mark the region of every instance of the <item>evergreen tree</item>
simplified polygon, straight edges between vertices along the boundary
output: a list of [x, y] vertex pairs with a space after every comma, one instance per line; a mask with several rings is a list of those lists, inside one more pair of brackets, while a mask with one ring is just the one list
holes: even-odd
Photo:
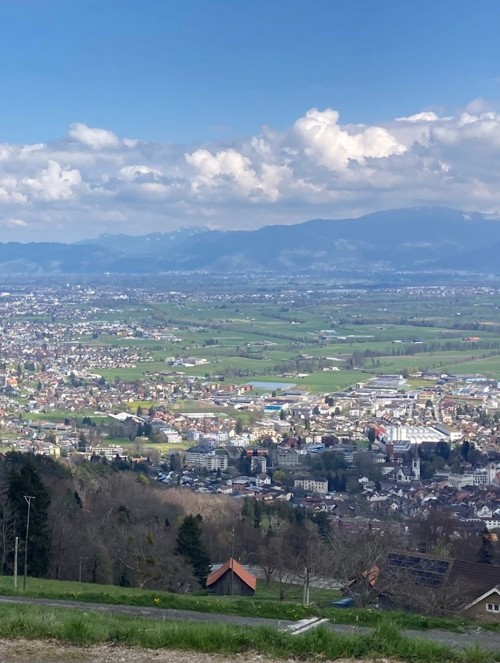
[[451, 453], [451, 449], [450, 444], [443, 440], [440, 440], [437, 444], [435, 448], [435, 454], [442, 457], [446, 462], [449, 458]]
[[478, 554], [478, 562], [484, 564], [492, 564], [493, 556], [493, 544], [489, 532], [485, 526], [481, 533], [481, 542]]
[[469, 441], [465, 440], [462, 444], [460, 452], [464, 461], [467, 462], [468, 460], [470, 450], [471, 446]]
[[176, 553], [182, 556], [191, 564], [195, 576], [198, 580], [201, 587], [205, 587], [207, 578], [210, 571], [210, 560], [203, 541], [201, 524], [202, 520], [201, 516], [188, 515], [183, 520], [178, 531], [176, 543]]
[[312, 515], [311, 520], [317, 525], [319, 533], [321, 539], [325, 541], [329, 541], [331, 533], [331, 528], [328, 515], [326, 512], [318, 512]]
[[16, 469], [11, 472], [8, 482], [8, 497], [12, 504], [14, 513], [16, 535], [24, 545], [25, 541], [28, 506], [25, 496], [34, 497], [31, 501], [28, 546], [28, 569], [31, 576], [45, 576], [48, 570], [50, 561], [50, 534], [48, 528], [48, 510], [50, 503], [50, 495], [37, 470], [30, 458], [20, 469]]
[[373, 444], [375, 442], [376, 438], [376, 432], [374, 428], [369, 428], [367, 432], [367, 437], [370, 443], [371, 444]]
[[251, 473], [251, 458], [247, 456], [246, 450], [245, 452], [244, 448], [241, 452], [240, 457], [237, 462], [236, 467], [240, 474], [247, 476]]
[[180, 472], [182, 468], [182, 461], [181, 457], [179, 453], [174, 453], [170, 455], [169, 464], [169, 470], [175, 472]]
[[249, 522], [254, 528], [259, 528], [261, 523], [262, 515], [262, 503], [255, 499], [256, 498], [245, 497], [243, 502], [243, 506], [241, 514], [243, 518]]
[[85, 452], [87, 444], [87, 439], [85, 434], [82, 430], [79, 434], [78, 443], [78, 450], [84, 452]]

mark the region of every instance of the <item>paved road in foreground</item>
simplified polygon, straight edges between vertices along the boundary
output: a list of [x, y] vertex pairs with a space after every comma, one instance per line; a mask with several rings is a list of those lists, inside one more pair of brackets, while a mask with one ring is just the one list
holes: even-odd
[[241, 626], [267, 626], [284, 630], [295, 623], [293, 621], [241, 616], [173, 609], [125, 605], [118, 605], [65, 600], [11, 596], [0, 596], [0, 604], [22, 604], [39, 605], [52, 608], [65, 608], [76, 609], [88, 612], [97, 612], [120, 615], [124, 615], [162, 620], [201, 621], [211, 623], [223, 623]]
[[[0, 604], [16, 604], [37, 605], [53, 608], [67, 608], [85, 611], [140, 617], [159, 620], [194, 621], [231, 624], [242, 626], [265, 626], [292, 633], [298, 623], [288, 620], [282, 620], [181, 610], [125, 605], [118, 605], [62, 600], [26, 597], [8, 596], [0, 596]], [[402, 630], [402, 635], [409, 638], [417, 638], [431, 641], [458, 649], [464, 649], [477, 647], [489, 651], [500, 652], [500, 633], [487, 631], [479, 627], [464, 633], [440, 630]], [[372, 628], [352, 625], [324, 623], [322, 625], [339, 634], [355, 634], [364, 635], [374, 632]]]

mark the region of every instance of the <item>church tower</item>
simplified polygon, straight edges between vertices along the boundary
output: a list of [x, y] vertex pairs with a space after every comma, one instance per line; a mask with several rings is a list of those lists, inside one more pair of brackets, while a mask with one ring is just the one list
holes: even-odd
[[490, 461], [488, 464], [488, 485], [493, 485], [491, 484], [496, 483], [496, 475], [498, 470], [496, 462]]
[[412, 460], [412, 472], [414, 480], [419, 481], [420, 481], [420, 458], [418, 452], [418, 445], [415, 445], [415, 451]]

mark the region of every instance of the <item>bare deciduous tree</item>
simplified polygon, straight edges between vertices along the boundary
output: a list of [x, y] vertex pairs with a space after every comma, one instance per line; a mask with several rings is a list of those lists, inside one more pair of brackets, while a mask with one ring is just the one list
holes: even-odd
[[330, 534], [328, 541], [328, 547], [329, 565], [327, 574], [332, 580], [341, 585], [345, 594], [355, 597], [358, 604], [363, 605], [370, 605], [374, 600], [373, 586], [378, 569], [382, 566], [386, 559], [388, 551], [394, 547], [394, 538], [390, 535], [368, 529], [354, 532], [338, 528]]
[[389, 607], [417, 612], [426, 615], [444, 616], [456, 614], [470, 599], [473, 594], [473, 587], [471, 583], [462, 578], [451, 578], [445, 577], [431, 581], [425, 581], [420, 574], [425, 573], [425, 568], [417, 574], [409, 569], [391, 567], [380, 574], [376, 585], [376, 590], [379, 597]]
[[14, 519], [15, 513], [12, 505], [8, 497], [7, 489], [0, 490], [0, 568], [2, 573], [6, 572], [8, 558], [12, 553], [15, 543], [15, 526]]

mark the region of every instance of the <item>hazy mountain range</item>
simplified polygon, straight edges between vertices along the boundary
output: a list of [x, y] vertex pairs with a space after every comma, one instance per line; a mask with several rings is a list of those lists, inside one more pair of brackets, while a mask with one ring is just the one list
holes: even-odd
[[248, 231], [225, 231], [191, 227], [165, 233], [153, 233], [141, 236], [106, 235], [72, 244], [56, 243], [0, 243], [0, 273], [57, 274], [147, 273], [200, 270], [222, 272], [290, 271], [318, 269], [330, 269], [378, 271], [383, 269], [434, 270], [441, 269], [500, 274], [500, 262], [497, 257], [500, 247], [500, 221], [479, 213], [466, 213], [455, 209], [422, 207], [379, 212], [354, 219], [332, 220], [313, 220], [290, 226], [268, 226]]

